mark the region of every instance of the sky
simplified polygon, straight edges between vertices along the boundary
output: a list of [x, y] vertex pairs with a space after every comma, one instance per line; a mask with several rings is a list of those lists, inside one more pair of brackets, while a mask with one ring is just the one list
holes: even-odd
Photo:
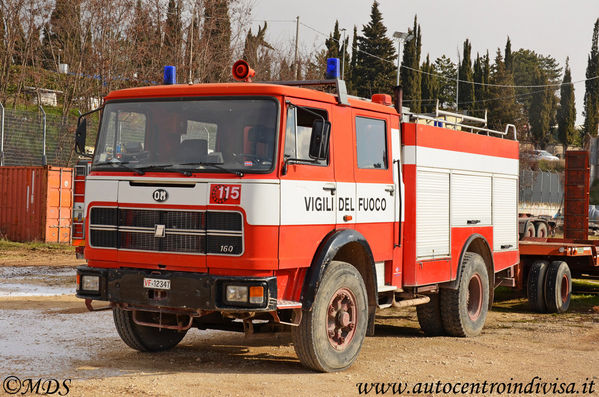
[[[573, 82], [584, 80], [595, 20], [599, 17], [599, 0], [385, 0], [379, 0], [379, 7], [390, 38], [395, 31], [406, 32], [413, 24], [413, 19], [416, 14], [422, 31], [422, 60], [429, 54], [432, 60], [444, 54], [456, 61], [458, 48], [461, 52], [464, 40], [470, 38], [473, 56], [478, 52], [484, 54], [488, 50], [493, 60], [498, 47], [504, 49], [508, 34], [512, 44], [512, 52], [521, 48], [533, 50], [543, 55], [551, 55], [563, 66], [569, 56]], [[301, 49], [323, 48], [325, 37], [316, 30], [327, 35], [333, 30], [335, 20], [339, 20], [340, 28], [347, 28], [347, 35], [351, 35], [355, 24], [360, 35], [362, 26], [369, 22], [372, 0], [253, 0], [252, 18], [256, 28], [261, 20], [268, 20], [267, 38], [276, 43], [293, 43], [296, 31], [295, 17], [299, 16], [301, 24], [299, 32]], [[575, 84], [577, 126], [585, 122], [582, 114], [585, 88], [584, 82]]]

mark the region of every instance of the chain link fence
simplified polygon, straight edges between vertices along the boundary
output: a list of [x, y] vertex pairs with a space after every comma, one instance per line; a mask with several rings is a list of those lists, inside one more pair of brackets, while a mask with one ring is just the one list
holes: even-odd
[[[46, 114], [40, 110], [36, 111], [28, 110], [17, 110], [4, 108], [4, 117], [0, 119], [0, 130], [3, 130], [3, 141], [1, 147], [3, 151], [3, 166], [36, 166], [43, 165], [44, 154], [47, 161], [47, 165], [67, 167], [72, 166], [76, 161], [77, 157], [73, 150], [77, 117], [70, 117], [64, 120], [60, 115]], [[44, 125], [46, 132], [44, 142]]]
[[520, 202], [534, 203], [561, 204], [563, 199], [564, 190], [563, 189], [563, 174], [559, 173], [527, 170], [520, 171]]

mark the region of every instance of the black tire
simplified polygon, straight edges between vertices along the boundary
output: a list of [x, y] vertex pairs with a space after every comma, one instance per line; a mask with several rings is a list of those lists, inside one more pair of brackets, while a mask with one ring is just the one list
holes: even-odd
[[546, 223], [542, 222], [537, 222], [535, 226], [536, 237], [539, 238], [547, 238], [548, 236], [548, 227]]
[[553, 261], [548, 267], [544, 285], [545, 299], [545, 303], [547, 308], [547, 312], [552, 313], [562, 313], [568, 310], [571, 298], [572, 284], [572, 279], [570, 269], [566, 262], [560, 261]]
[[439, 294], [430, 295], [430, 301], [426, 304], [416, 306], [418, 321], [423, 332], [428, 336], [438, 336], [445, 335], [445, 332], [442, 321]]
[[447, 333], [452, 336], [469, 337], [479, 335], [484, 325], [488, 311], [489, 295], [489, 282], [487, 269], [484, 260], [480, 255], [470, 252], [464, 253], [464, 261], [457, 290], [445, 288], [441, 289], [441, 315], [444, 328]]
[[545, 313], [547, 309], [545, 301], [545, 281], [548, 264], [548, 261], [538, 260], [530, 266], [527, 283], [527, 294], [529, 306], [531, 310], [540, 313]]
[[[296, 354], [303, 365], [316, 371], [327, 372], [341, 371], [352, 365], [359, 353], [366, 333], [368, 318], [368, 304], [365, 284], [358, 270], [348, 263], [337, 261], [332, 261], [324, 273], [311, 310], [303, 312], [302, 319], [298, 327], [292, 327], [292, 337]], [[354, 318], [349, 314], [344, 318], [348, 318], [353, 325], [349, 331], [347, 326], [342, 328], [337, 319], [345, 315], [344, 313], [354, 313]], [[341, 307], [342, 303], [345, 309], [333, 310], [329, 314], [329, 308], [334, 306]], [[334, 333], [338, 341], [333, 341], [329, 331]], [[343, 339], [337, 337], [337, 329]], [[345, 339], [343, 335], [348, 336], [351, 332], [351, 337]], [[330, 331], [331, 324], [335, 331]], [[336, 319], [331, 323], [331, 317]], [[342, 345], [347, 339], [347, 345]], [[339, 345], [334, 348], [333, 343]], [[348, 308], [355, 307], [353, 311]]]
[[[175, 330], [163, 329], [137, 325], [133, 320], [133, 312], [120, 309], [116, 306], [113, 310], [114, 322], [118, 333], [122, 340], [130, 347], [136, 350], [144, 352], [156, 352], [170, 349], [177, 345], [183, 338], [186, 334], [186, 331], [180, 332]], [[142, 314], [151, 316], [158, 313], [146, 312]]]

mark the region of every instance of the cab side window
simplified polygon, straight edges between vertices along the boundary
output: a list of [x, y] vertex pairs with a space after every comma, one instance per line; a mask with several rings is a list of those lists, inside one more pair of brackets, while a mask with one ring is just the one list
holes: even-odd
[[388, 169], [386, 133], [386, 124], [384, 120], [374, 119], [363, 117], [356, 117], [355, 123], [356, 129], [356, 144], [358, 168], [363, 169]]
[[[311, 112], [295, 106], [289, 106], [287, 114], [287, 118], [285, 138], [285, 150], [284, 154], [285, 158], [295, 159], [308, 161], [314, 163], [314, 160], [310, 157], [309, 152], [313, 121], [320, 118], [317, 114], [322, 116], [326, 121], [328, 118], [327, 112], [319, 109], [310, 109]], [[319, 160], [316, 164], [324, 165], [328, 164], [328, 155], [326, 160]]]

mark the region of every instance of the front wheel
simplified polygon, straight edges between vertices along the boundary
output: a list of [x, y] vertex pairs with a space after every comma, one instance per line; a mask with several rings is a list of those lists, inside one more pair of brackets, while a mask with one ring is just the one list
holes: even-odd
[[445, 330], [449, 335], [454, 336], [470, 337], [480, 334], [484, 325], [488, 309], [489, 297], [489, 286], [488, 275], [485, 263], [481, 256], [472, 252], [468, 252], [464, 254], [464, 261], [460, 279], [458, 289], [441, 289], [441, 315]]
[[304, 312], [299, 326], [292, 328], [292, 336], [296, 353], [302, 364], [317, 371], [328, 372], [340, 371], [349, 367], [355, 360], [359, 353], [366, 333], [368, 317], [368, 307], [366, 290], [364, 282], [358, 270], [347, 262], [333, 261], [326, 269], [323, 276], [311, 310]]
[[[155, 352], [167, 350], [172, 348], [180, 342], [186, 334], [186, 331], [178, 332], [180, 331], [138, 325], [133, 320], [133, 312], [114, 307], [113, 312], [114, 322], [118, 333], [122, 340], [130, 347], [136, 350], [144, 352]], [[141, 312], [142, 316], [151, 317], [160, 315], [159, 313], [145, 312]], [[156, 320], [148, 318], [147, 320]]]

